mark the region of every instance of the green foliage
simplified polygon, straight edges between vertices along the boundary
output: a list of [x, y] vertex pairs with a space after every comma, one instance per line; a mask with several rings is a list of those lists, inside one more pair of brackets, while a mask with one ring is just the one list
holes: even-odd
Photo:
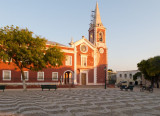
[[151, 76], [155, 76], [160, 75], [160, 56], [156, 56], [154, 57], [149, 59], [150, 67], [149, 68], [149, 72], [148, 72]]
[[38, 36], [33, 35], [33, 32], [29, 31], [26, 27], [26, 29], [20, 29], [19, 27], [9, 26], [11, 27], [7, 26], [3, 28], [0, 28], [0, 59], [3, 59], [4, 62], [8, 61], [10, 62], [12, 58], [12, 62], [16, 65], [15, 69], [16, 68], [18, 67], [21, 71], [23, 73], [24, 68], [35, 71], [42, 70], [43, 68], [47, 68], [49, 66], [55, 67], [60, 66], [62, 65], [62, 61], [64, 57], [63, 53], [61, 52], [60, 48], [56, 47], [48, 47], [50, 48], [46, 50], [46, 41], [48, 41], [44, 38], [41, 38]]
[[160, 56], [155, 56], [155, 57], [147, 59], [148, 60], [142, 60], [141, 62], [137, 64], [138, 68], [143, 74], [145, 78], [146, 79], [152, 81], [152, 84], [153, 86], [155, 79], [157, 83], [157, 88], [159, 85], [158, 84], [160, 76]]
[[145, 78], [145, 79], [150, 80], [151, 80], [149, 73], [148, 75], [148, 70], [149, 64], [148, 60], [142, 60], [141, 62], [137, 64], [138, 69], [141, 71]]
[[56, 46], [52, 47], [51, 46], [48, 50], [47, 49], [44, 57], [44, 61], [45, 60], [47, 65], [45, 66], [50, 66], [50, 65], [54, 67], [58, 67], [62, 65], [62, 61], [64, 60], [64, 55], [62, 51], [61, 53], [61, 49]]
[[[47, 67], [50, 63], [51, 66], [58, 66], [62, 65], [63, 55], [63, 54], [58, 47], [50, 47], [50, 48], [46, 50], [46, 40], [43, 38], [38, 37], [40, 36], [33, 36], [33, 32], [32, 32], [27, 29], [19, 29], [19, 27], [14, 28], [14, 26], [9, 27], [8, 25], [7, 27], [1, 28], [0, 31], [0, 46], [1, 44], [0, 51], [0, 56], [1, 58], [2, 56], [5, 63], [8, 59], [15, 63], [18, 67], [20, 69], [26, 68], [31, 70], [35, 70], [37, 71]], [[43, 53], [47, 52], [46, 53], [46, 54]]]
[[133, 80], [136, 81], [137, 79], [137, 77], [142, 77], [142, 73], [140, 72], [138, 72], [133, 75]]

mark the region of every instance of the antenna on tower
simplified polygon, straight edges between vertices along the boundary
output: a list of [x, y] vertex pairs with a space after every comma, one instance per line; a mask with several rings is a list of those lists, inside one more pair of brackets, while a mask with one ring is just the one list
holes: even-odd
[[95, 15], [95, 11], [92, 10], [91, 12], [91, 16], [92, 20], [94, 19]]
[[95, 15], [95, 11], [93, 9], [91, 12], [91, 20], [90, 27], [92, 27], [94, 22]]

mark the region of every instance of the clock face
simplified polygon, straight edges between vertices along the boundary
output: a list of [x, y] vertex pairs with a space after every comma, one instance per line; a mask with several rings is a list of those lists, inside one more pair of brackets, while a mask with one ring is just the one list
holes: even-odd
[[104, 49], [102, 48], [100, 48], [99, 51], [102, 55], [104, 53]]

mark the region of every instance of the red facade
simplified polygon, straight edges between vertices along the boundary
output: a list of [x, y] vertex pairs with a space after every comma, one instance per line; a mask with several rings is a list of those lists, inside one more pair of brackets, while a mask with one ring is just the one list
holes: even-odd
[[[59, 44], [59, 46], [65, 54], [66, 58], [63, 62], [63, 66], [56, 68], [48, 68], [38, 72], [27, 70], [25, 70], [26, 83], [29, 85], [53, 84], [60, 84], [65, 85], [69, 84], [82, 85], [104, 85], [105, 81], [105, 79], [107, 76], [106, 72], [107, 64], [107, 57], [106, 36], [106, 29], [102, 24], [100, 18], [98, 6], [98, 4], [96, 5], [95, 14], [95, 18], [93, 23], [92, 21], [89, 30], [89, 37], [88, 41], [84, 36], [83, 38], [76, 42], [71, 42], [69, 47]], [[16, 67], [12, 63], [9, 65], [2, 62], [0, 64], [0, 84], [17, 85], [22, 85], [21, 74], [19, 70], [15, 70]], [[47, 41], [46, 46], [53, 45], [54, 42], [48, 42]]]

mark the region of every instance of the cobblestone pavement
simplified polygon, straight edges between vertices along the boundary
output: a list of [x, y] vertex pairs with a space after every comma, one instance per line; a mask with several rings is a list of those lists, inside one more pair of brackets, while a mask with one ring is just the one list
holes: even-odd
[[129, 91], [121, 91], [118, 89], [111, 89], [93, 88], [95, 89], [90, 88], [86, 89], [82, 88], [75, 88], [73, 89], [57, 89], [55, 92], [54, 90], [48, 91], [49, 90], [41, 91], [40, 89], [30, 90], [26, 91], [28, 92], [24, 92], [21, 90], [7, 90], [4, 92], [0, 91], [0, 116], [5, 116], [3, 115], [10, 116], [160, 116], [160, 93], [139, 92], [139, 91], [134, 90], [133, 92]]

